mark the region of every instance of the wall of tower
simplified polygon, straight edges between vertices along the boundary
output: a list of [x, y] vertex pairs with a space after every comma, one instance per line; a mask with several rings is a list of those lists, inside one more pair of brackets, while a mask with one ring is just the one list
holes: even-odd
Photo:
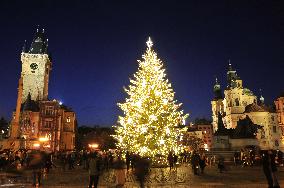
[[224, 110], [223, 99], [217, 99], [219, 100], [215, 100], [211, 101], [212, 113], [212, 120], [213, 132], [217, 131], [218, 127], [218, 113], [220, 112], [222, 115], [224, 112]]
[[[47, 54], [36, 54], [22, 53], [21, 56], [22, 65], [22, 69], [21, 76], [23, 80], [23, 86], [22, 101], [23, 103], [26, 99], [29, 93], [31, 94], [31, 99], [34, 100], [46, 100], [48, 95], [48, 86], [49, 74], [51, 66], [49, 59]], [[34, 64], [34, 68], [32, 68], [33, 66]]]

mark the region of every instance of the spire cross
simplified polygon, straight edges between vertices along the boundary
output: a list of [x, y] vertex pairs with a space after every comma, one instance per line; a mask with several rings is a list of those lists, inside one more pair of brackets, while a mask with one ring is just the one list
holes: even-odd
[[230, 58], [228, 61], [230, 67], [231, 63]]
[[146, 43], [149, 49], [151, 49], [152, 45], [153, 47], [153, 41], [152, 43], [150, 36], [148, 40]]

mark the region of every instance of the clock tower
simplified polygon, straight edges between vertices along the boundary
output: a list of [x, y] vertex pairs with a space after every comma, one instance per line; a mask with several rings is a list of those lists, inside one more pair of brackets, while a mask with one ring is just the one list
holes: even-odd
[[48, 40], [45, 36], [44, 30], [40, 31], [37, 28], [37, 31], [28, 51], [24, 45], [21, 55], [22, 69], [21, 73], [22, 85], [22, 92], [21, 101], [22, 103], [26, 101], [28, 95], [30, 94], [32, 100], [36, 101], [41, 100], [47, 100], [48, 96], [48, 89], [49, 75], [51, 68], [51, 63], [50, 58], [48, 52]]

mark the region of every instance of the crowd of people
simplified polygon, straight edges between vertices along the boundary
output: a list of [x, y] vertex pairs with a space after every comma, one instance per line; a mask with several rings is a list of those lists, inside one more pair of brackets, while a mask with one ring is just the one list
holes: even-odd
[[[89, 173], [89, 187], [97, 187], [100, 174], [109, 169], [115, 169], [117, 187], [122, 187], [125, 183], [126, 173], [131, 170], [142, 186], [145, 178], [149, 171], [150, 163], [149, 159], [141, 157], [137, 154], [127, 152], [123, 154], [117, 150], [104, 152], [100, 151], [93, 151], [83, 150], [79, 152], [70, 151], [64, 152], [51, 153], [35, 150], [25, 150], [11, 151], [8, 150], [0, 152], [0, 171], [12, 172], [13, 171], [20, 172], [24, 170], [30, 171], [34, 186], [41, 185], [43, 175], [48, 175], [50, 169], [55, 168], [62, 171], [72, 170], [79, 167], [88, 171]], [[187, 166], [191, 166], [194, 175], [203, 175], [206, 166], [215, 166], [221, 174], [225, 169], [225, 162], [223, 156], [208, 155], [205, 151], [201, 151], [185, 151], [178, 155], [171, 151], [166, 158], [170, 170], [176, 169], [179, 165], [183, 164]], [[257, 153], [252, 150], [240, 150], [239, 152], [235, 152], [233, 157], [235, 165], [240, 165], [243, 167], [257, 165], [258, 160], [262, 161], [263, 170], [269, 185], [279, 184], [276, 177], [277, 165], [283, 166], [282, 155], [282, 151], [264, 151]]]

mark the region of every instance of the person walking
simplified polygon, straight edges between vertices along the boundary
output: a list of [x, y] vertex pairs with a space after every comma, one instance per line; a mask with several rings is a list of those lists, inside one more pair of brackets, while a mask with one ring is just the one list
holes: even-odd
[[134, 174], [136, 177], [140, 185], [140, 188], [144, 188], [145, 187], [144, 183], [145, 185], [145, 180], [149, 173], [150, 167], [150, 162], [147, 158], [138, 156], [136, 159], [135, 170], [134, 169]]
[[202, 153], [199, 161], [199, 165], [201, 170], [201, 174], [205, 173], [204, 172], [204, 170], [206, 166], [206, 157], [204, 153], [203, 154]]
[[117, 159], [114, 164], [114, 165], [116, 176], [116, 188], [120, 188], [124, 187], [124, 185], [126, 181], [125, 168], [124, 170], [125, 164], [123, 160], [122, 160], [120, 156], [119, 155]]
[[100, 162], [97, 155], [97, 152], [96, 152], [92, 154], [91, 153], [91, 158], [89, 162], [89, 188], [93, 188], [92, 187], [94, 184], [94, 188], [97, 188], [99, 180], [100, 168]]

